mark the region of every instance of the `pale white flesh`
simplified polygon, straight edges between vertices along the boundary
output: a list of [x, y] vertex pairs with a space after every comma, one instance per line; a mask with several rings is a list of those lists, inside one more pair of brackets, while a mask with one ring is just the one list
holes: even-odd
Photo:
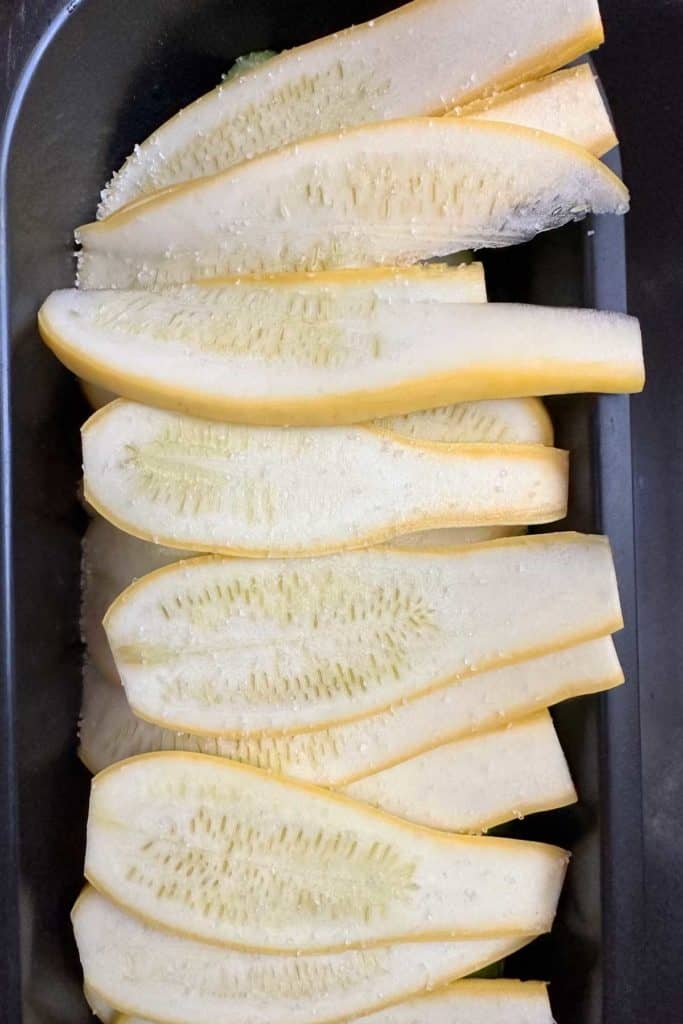
[[421, 828], [330, 791], [301, 784], [229, 760], [196, 754], [167, 752], [148, 754], [113, 766], [92, 779], [84, 873], [89, 882], [124, 908], [157, 925], [188, 936], [233, 947], [264, 952], [323, 952], [409, 941], [518, 936], [545, 932], [551, 927], [566, 868], [567, 854], [555, 846], [497, 838], [454, 835]]
[[563, 752], [549, 713], [543, 711], [532, 717], [438, 747], [345, 787], [344, 792], [349, 796], [416, 823], [439, 829], [464, 833], [479, 833], [515, 818], [573, 803], [577, 797]]
[[104, 999], [101, 995], [90, 988], [85, 981], [83, 988], [84, 997], [93, 1014], [104, 1024], [112, 1024], [118, 1016], [117, 1010]]
[[[457, 740], [341, 788], [348, 795], [416, 823], [451, 831], [477, 833], [514, 818], [575, 802], [576, 795], [562, 750], [547, 711], [491, 731]], [[174, 749], [218, 755], [263, 767], [263, 742], [224, 738], [211, 738], [176, 733], [136, 718], [130, 708], [122, 688], [111, 685], [91, 669], [85, 669], [79, 756], [94, 773], [135, 754]], [[324, 786], [329, 785], [323, 760], [319, 772], [309, 759], [282, 774]], [[287, 737], [271, 741], [271, 746], [287, 748]]]
[[415, 441], [368, 427], [276, 428], [217, 423], [119, 400], [95, 413], [82, 429], [85, 498], [92, 507], [116, 526], [142, 538], [173, 547], [254, 556], [305, 555], [365, 547], [415, 530], [441, 527], [543, 523], [560, 519], [567, 513], [568, 453], [539, 445], [450, 445]]
[[445, 548], [450, 549], [460, 545], [522, 535], [526, 533], [526, 527], [521, 526], [513, 527], [499, 526], [501, 527], [473, 527], [447, 528], [419, 531], [401, 536], [389, 542], [392, 547], [398, 547], [415, 549], [420, 548], [427, 548], [434, 549]]
[[[545, 984], [540, 982], [499, 979], [486, 980], [464, 979], [439, 989], [355, 1019], [355, 1024], [554, 1024]], [[141, 1018], [121, 1014], [115, 1024], [151, 1024]]]
[[592, 154], [558, 137], [513, 125], [457, 118], [392, 121], [331, 136], [321, 136], [253, 160], [221, 174], [173, 188], [128, 207], [106, 220], [79, 227], [75, 238], [81, 246], [77, 283], [85, 289], [153, 287], [230, 274], [288, 271], [316, 271], [340, 267], [397, 266], [461, 250], [512, 245], [591, 213], [625, 213], [629, 195], [622, 182]]
[[339, 788], [436, 747], [515, 721], [562, 700], [611, 688], [624, 681], [611, 637], [606, 637], [466, 678], [431, 693], [363, 719], [315, 731], [291, 735], [203, 736], [164, 728], [135, 716], [121, 686], [114, 686], [87, 664], [85, 669], [81, 715], [79, 757], [94, 774], [128, 757], [159, 750], [182, 750], [225, 757], [304, 781]]
[[468, 118], [497, 121], [524, 126], [560, 136], [579, 145], [600, 157], [617, 144], [609, 113], [603, 100], [593, 72], [587, 63], [577, 67], [567, 68], [537, 80], [524, 82], [510, 89], [456, 108], [451, 114]]
[[502, 8], [498, 0], [419, 0], [376, 20], [283, 53], [254, 70], [219, 86], [160, 127], [131, 155], [103, 192], [98, 216], [106, 216], [137, 197], [181, 181], [215, 173], [251, 157], [299, 139], [353, 125], [412, 115], [439, 113], [460, 102], [553, 70], [602, 42], [603, 36], [597, 0], [546, 0], [540, 8], [536, 0], [522, 0]]
[[613, 632], [623, 624], [609, 544], [603, 537], [556, 533], [507, 539], [442, 551], [383, 548], [307, 560], [245, 560], [208, 557], [183, 561], [144, 578], [126, 590], [107, 613], [104, 626], [129, 701], [136, 714], [170, 728], [211, 735], [303, 731], [369, 715], [459, 679]]
[[102, 626], [102, 620], [110, 604], [121, 591], [137, 578], [178, 560], [185, 552], [142, 541], [116, 528], [103, 518], [96, 516], [91, 521], [83, 538], [81, 587], [82, 593], [81, 618], [81, 636], [86, 648], [89, 661], [112, 682], [118, 682], [118, 677], [107, 639]]
[[331, 1024], [440, 986], [504, 957], [525, 944], [526, 939], [484, 939], [436, 943], [405, 944], [313, 956], [273, 956], [248, 953], [202, 943], [153, 928], [115, 906], [94, 890], [88, 888], [77, 902], [71, 917], [86, 980], [124, 1011], [177, 1024]]
[[537, 443], [549, 445], [553, 444], [553, 429], [551, 420], [541, 400], [537, 398], [515, 398], [463, 402], [398, 416], [386, 417], [375, 421], [374, 425], [417, 440], [462, 443], [484, 442], [493, 443]]
[[[462, 300], [457, 282], [444, 299], [422, 294], [425, 289], [413, 273], [390, 275], [287, 275], [282, 285], [273, 279], [178, 287], [163, 292], [66, 290], [52, 293], [38, 313], [42, 338], [69, 369], [132, 400], [214, 420], [282, 426], [355, 423], [470, 400], [590, 391], [636, 391], [645, 380], [639, 322], [620, 313]], [[435, 277], [471, 275], [477, 263]]]

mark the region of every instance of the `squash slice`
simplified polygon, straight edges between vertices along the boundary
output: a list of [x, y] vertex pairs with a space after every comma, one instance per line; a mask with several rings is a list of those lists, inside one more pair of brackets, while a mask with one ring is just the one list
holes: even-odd
[[577, 796], [566, 761], [549, 713], [545, 710], [529, 718], [441, 746], [344, 787], [345, 794], [410, 821], [437, 829], [466, 833], [480, 833], [511, 820], [576, 802]]
[[[545, 983], [502, 979], [463, 979], [447, 986], [353, 1020], [358, 1024], [554, 1024]], [[142, 1018], [120, 1015], [114, 1024], [151, 1024]]]
[[499, 527], [461, 527], [426, 530], [403, 535], [389, 542], [391, 547], [397, 547], [415, 549], [423, 548], [438, 549], [449, 549], [465, 544], [476, 543], [508, 537], [520, 536], [526, 533], [526, 527], [521, 526], [511, 527], [501, 526]]
[[[638, 320], [616, 313], [461, 300], [479, 289], [478, 263], [460, 270], [296, 275], [178, 287], [160, 293], [68, 290], [53, 292], [38, 313], [43, 340], [70, 370], [131, 400], [215, 420], [282, 426], [356, 423], [466, 400], [589, 391], [640, 391], [645, 377]], [[433, 289], [419, 278], [436, 277], [441, 295], [423, 294]], [[474, 277], [475, 289], [457, 279]], [[453, 286], [445, 288], [442, 278], [453, 279]]]
[[80, 246], [78, 285], [91, 289], [153, 287], [230, 274], [323, 270], [337, 267], [398, 266], [459, 250], [512, 245], [590, 213], [625, 213], [629, 195], [623, 183], [592, 154], [560, 138], [518, 126], [459, 118], [424, 118], [367, 126], [339, 135], [321, 136], [253, 160], [221, 174], [172, 188], [127, 207], [106, 220], [82, 226], [75, 234]]
[[81, 620], [81, 636], [87, 650], [88, 659], [106, 678], [115, 683], [119, 682], [118, 676], [109, 645], [102, 626], [102, 618], [115, 597], [136, 578], [176, 561], [188, 553], [145, 542], [121, 531], [99, 516], [95, 516], [89, 524], [83, 539], [81, 587], [82, 591]]
[[526, 398], [500, 399], [463, 402], [392, 417], [387, 417], [374, 421], [375, 426], [421, 441], [437, 441], [449, 443], [535, 443], [553, 445], [553, 426], [549, 415], [542, 401], [537, 398]]
[[622, 621], [609, 543], [601, 537], [556, 533], [507, 539], [441, 551], [382, 548], [310, 560], [246, 560], [205, 557], [177, 563], [141, 579], [126, 590], [108, 611], [103, 624], [129, 701], [136, 714], [169, 728], [209, 735], [304, 731], [363, 717], [468, 676], [620, 630]]
[[83, 995], [92, 1013], [104, 1024], [114, 1024], [115, 1020], [119, 1016], [117, 1010], [110, 1005], [105, 999], [96, 992], [85, 982], [83, 986]]
[[467, 118], [497, 121], [524, 126], [560, 136], [601, 157], [618, 143], [610, 117], [592, 70], [587, 63], [576, 67], [566, 68], [541, 79], [524, 82], [512, 88], [458, 107], [449, 113]]
[[419, 0], [378, 19], [281, 54], [256, 69], [219, 86], [157, 129], [128, 159], [103, 192], [98, 216], [106, 216], [142, 194], [196, 177], [213, 174], [253, 156], [320, 132], [333, 132], [342, 127], [412, 115], [440, 113], [455, 104], [548, 72], [599, 45], [604, 40], [597, 0], [546, 0], [541, 8], [534, 0], [526, 0], [502, 7], [498, 0]]
[[309, 782], [339, 788], [431, 749], [519, 719], [562, 700], [611, 688], [624, 681], [611, 638], [607, 637], [473, 676], [370, 717], [312, 732], [278, 736], [202, 736], [154, 725], [133, 714], [122, 687], [113, 686], [90, 665], [85, 667], [79, 757], [94, 774], [114, 763], [139, 754], [162, 750], [183, 750], [225, 757]]
[[[102, 624], [105, 613], [116, 597], [135, 580], [163, 566], [196, 553], [166, 547], [139, 539], [116, 528], [99, 515], [94, 515], [83, 537], [82, 576], [81, 637], [86, 647], [89, 663], [113, 683], [119, 684], [120, 680]], [[393, 541], [391, 546], [445, 548], [524, 534], [525, 527], [474, 527], [432, 530], [408, 534]]]
[[276, 428], [215, 423], [119, 400], [96, 412], [83, 427], [84, 491], [87, 502], [113, 524], [137, 536], [173, 547], [253, 556], [314, 554], [367, 546], [412, 531], [443, 526], [512, 525], [550, 522], [566, 514], [568, 465], [567, 452], [538, 445], [450, 445], [415, 441], [368, 427]]
[[497, 938], [541, 933], [551, 928], [567, 862], [567, 854], [557, 847], [498, 838], [450, 835], [413, 825], [335, 793], [293, 781], [224, 759], [189, 753], [166, 752], [143, 755], [112, 766], [92, 779], [84, 875], [95, 887], [123, 907], [158, 926], [202, 940], [262, 952], [327, 952], [407, 941], [435, 941], [453, 938]]
[[407, 944], [313, 956], [272, 956], [247, 953], [206, 944], [158, 930], [125, 913], [91, 888], [86, 888], [72, 911], [72, 922], [87, 983], [125, 1011], [176, 1024], [330, 1024], [396, 1002], [468, 974], [497, 960], [525, 944], [526, 938], [475, 939], [458, 942]]
[[[416, 823], [450, 831], [477, 833], [520, 816], [573, 803], [577, 796], [548, 711], [542, 711], [529, 718], [447, 744], [340, 789], [348, 795]], [[166, 730], [136, 718], [129, 707], [122, 689], [113, 687], [94, 670], [86, 668], [80, 729], [80, 757], [94, 773], [135, 754], [174, 749], [218, 755], [264, 768], [263, 747], [286, 749], [297, 741], [292, 737], [246, 740], [219, 737], [212, 739]], [[283, 774], [327, 787], [324, 758], [318, 771], [309, 756], [302, 764], [284, 768]], [[315, 733], [298, 738], [302, 747]]]

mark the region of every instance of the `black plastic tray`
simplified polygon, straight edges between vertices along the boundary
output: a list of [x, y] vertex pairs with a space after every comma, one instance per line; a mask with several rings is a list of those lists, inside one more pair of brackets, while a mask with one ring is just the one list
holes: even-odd
[[[75, 382], [38, 342], [34, 314], [48, 291], [72, 283], [72, 228], [92, 217], [99, 188], [132, 147], [178, 107], [213, 86], [237, 55], [253, 49], [286, 47], [373, 16], [394, 5], [353, 0], [334, 10], [302, 0], [115, 0], [84, 0], [58, 11], [21, 71], [5, 124], [0, 175], [3, 203], [0, 221], [3, 268], [0, 299], [2, 582], [0, 597], [4, 685], [0, 707], [0, 889], [0, 981], [5, 1021], [29, 1024], [80, 1024], [88, 1019], [67, 915], [81, 883], [88, 776], [75, 757], [80, 682], [79, 605], [79, 541], [85, 518], [77, 499], [80, 464], [78, 427], [87, 412]], [[582, 800], [578, 807], [533, 817], [510, 831], [568, 845], [575, 854], [554, 931], [509, 961], [508, 973], [551, 979], [553, 1008], [560, 1024], [622, 1024], [639, 1019], [637, 982], [643, 934], [640, 769], [629, 399], [579, 397], [552, 402], [558, 442], [572, 448], [571, 528], [607, 531], [614, 548], [627, 627], [617, 640], [628, 685], [600, 698], [586, 698], [560, 706], [554, 715]], [[485, 256], [491, 298], [625, 309], [624, 227], [616, 218], [600, 218], [542, 237], [526, 246]], [[46, 17], [61, 5], [37, 5]]]

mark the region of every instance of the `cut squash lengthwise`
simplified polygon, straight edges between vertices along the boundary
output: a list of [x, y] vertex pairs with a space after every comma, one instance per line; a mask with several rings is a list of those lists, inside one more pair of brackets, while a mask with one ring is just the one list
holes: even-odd
[[247, 953], [186, 939], [155, 928], [126, 913], [88, 887], [74, 906], [72, 920], [85, 977], [90, 987], [125, 1011], [175, 1024], [331, 1024], [398, 1002], [468, 974], [513, 952], [529, 940], [524, 937], [399, 945], [321, 955], [272, 956]]
[[553, 445], [553, 426], [545, 406], [538, 398], [518, 398], [512, 399], [485, 400], [457, 403], [377, 420], [371, 425], [420, 441], [435, 441], [449, 443], [519, 443]]
[[[81, 636], [87, 650], [88, 661], [111, 682], [119, 684], [119, 678], [102, 624], [105, 613], [116, 597], [136, 579], [164, 566], [197, 553], [167, 547], [142, 540], [114, 527], [106, 520], [96, 514], [83, 537], [82, 577]], [[524, 534], [525, 527], [474, 527], [432, 530], [408, 534], [392, 542], [392, 546], [446, 548]], [[523, 425], [490, 414], [489, 428], [493, 431], [523, 430]], [[453, 426], [452, 433], [461, 428], [469, 434], [474, 432], [481, 419], [472, 414]], [[434, 423], [434, 433], [441, 429], [442, 424]], [[418, 429], [427, 431], [427, 425], [422, 423]], [[502, 402], [489, 405], [506, 405]]]
[[514, 721], [565, 699], [609, 689], [624, 681], [612, 640], [606, 637], [535, 658], [464, 678], [438, 690], [364, 719], [301, 734], [276, 736], [202, 736], [155, 725], [133, 715], [122, 687], [109, 684], [91, 665], [85, 668], [79, 756], [93, 774], [127, 757], [159, 750], [183, 750], [225, 757], [305, 781], [338, 788], [444, 744]]
[[[575, 802], [576, 796], [562, 750], [547, 710], [532, 717], [444, 745], [340, 789], [348, 795], [413, 822], [445, 830], [477, 833], [517, 817]], [[93, 773], [136, 754], [172, 749], [215, 754], [263, 768], [262, 747], [285, 748], [298, 742], [293, 738], [244, 741], [219, 738], [213, 741], [189, 734], [179, 734], [137, 719], [130, 710], [123, 690], [108, 683], [92, 669], [85, 669], [80, 756]], [[279, 767], [285, 775], [328, 786], [323, 756], [317, 770], [309, 755], [301, 765]], [[305, 748], [315, 734], [309, 734], [298, 741]]]
[[[614, 313], [461, 300], [478, 288], [477, 263], [460, 270], [329, 274], [232, 281], [166, 289], [163, 293], [67, 290], [53, 293], [39, 311], [42, 338], [70, 370], [129, 399], [215, 420], [285, 426], [355, 423], [473, 399], [504, 398], [584, 391], [638, 391], [645, 380], [638, 320]], [[472, 276], [475, 288], [458, 281]]]
[[117, 529], [97, 515], [89, 525], [83, 538], [81, 583], [82, 593], [81, 618], [81, 635], [89, 661], [112, 682], [118, 683], [118, 676], [102, 624], [102, 620], [109, 606], [117, 595], [134, 580], [190, 554], [185, 552], [142, 541]]
[[450, 113], [456, 116], [515, 124], [557, 135], [581, 146], [600, 157], [618, 143], [610, 117], [591, 68], [587, 63], [579, 66], [561, 70], [539, 80], [523, 82], [515, 87], [457, 108]]
[[113, 766], [94, 778], [91, 788], [85, 866], [87, 880], [120, 905], [152, 923], [198, 939], [263, 952], [323, 952], [409, 941], [434, 941], [455, 938], [502, 938], [541, 933], [551, 928], [567, 862], [567, 853], [555, 847], [506, 839], [451, 835], [415, 826], [329, 791], [287, 780], [224, 759], [186, 753], [152, 753]]
[[254, 70], [216, 88], [159, 128], [132, 154], [104, 191], [98, 216], [106, 216], [132, 200], [168, 185], [215, 173], [258, 154], [313, 135], [353, 125], [413, 115], [439, 113], [454, 105], [554, 70], [604, 41], [597, 0], [546, 0], [541, 9], [534, 0], [503, 4], [496, 0], [419, 0], [376, 20], [283, 53]]
[[86, 1001], [93, 1014], [104, 1024], [114, 1024], [119, 1015], [117, 1010], [110, 1005], [105, 999], [96, 992], [85, 982], [83, 988], [83, 994]]
[[480, 833], [515, 818], [575, 803], [577, 797], [563, 752], [549, 713], [545, 710], [536, 715], [491, 731], [444, 745], [354, 783], [343, 790], [347, 795], [410, 821], [434, 828], [463, 833]]
[[324, 270], [337, 267], [397, 266], [460, 250], [512, 245], [590, 213], [625, 213], [629, 196], [622, 182], [592, 154], [558, 137], [516, 126], [458, 118], [422, 119], [387, 122], [332, 136], [321, 136], [253, 160], [216, 176], [173, 188], [134, 204], [105, 220], [80, 227], [75, 235], [81, 246], [78, 285], [90, 289], [154, 287], [235, 273]]
[[119, 400], [96, 412], [83, 427], [84, 491], [87, 502], [116, 526], [142, 538], [172, 547], [253, 556], [314, 554], [368, 546], [408, 532], [439, 527], [544, 523], [562, 518], [566, 512], [568, 465], [567, 452], [538, 445], [451, 445], [415, 441], [368, 427], [276, 428], [214, 423]]
[[[465, 979], [385, 1009], [354, 1019], [355, 1024], [554, 1024], [545, 983], [500, 979], [485, 980]], [[140, 1018], [122, 1015], [116, 1019], [115, 1024], [151, 1024]]]
[[623, 625], [608, 541], [600, 537], [556, 533], [503, 540], [435, 552], [385, 548], [298, 561], [220, 559], [212, 556], [178, 563], [143, 578], [123, 593], [106, 615], [104, 626], [131, 706], [140, 716], [170, 728], [213, 735], [303, 731], [363, 717], [459, 679], [613, 632]]

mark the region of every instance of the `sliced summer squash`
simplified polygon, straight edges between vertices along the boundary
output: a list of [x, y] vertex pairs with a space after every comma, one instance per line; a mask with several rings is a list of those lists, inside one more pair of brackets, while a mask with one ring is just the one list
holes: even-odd
[[134, 204], [105, 220], [78, 228], [80, 287], [91, 289], [153, 287], [234, 273], [322, 270], [338, 267], [398, 266], [467, 248], [496, 247], [515, 244], [590, 213], [625, 213], [629, 194], [621, 181], [592, 154], [560, 138], [518, 126], [459, 118], [422, 118], [368, 126], [338, 135], [320, 136], [261, 157], [223, 173], [173, 188]]
[[271, 956], [243, 952], [195, 941], [153, 928], [125, 912], [91, 888], [86, 888], [73, 909], [72, 920], [84, 974], [90, 985], [125, 1011], [174, 1024], [322, 1024], [340, 1021], [410, 997], [463, 976], [510, 953], [525, 944], [526, 938], [476, 939], [458, 942], [406, 944], [312, 956]]
[[542, 402], [537, 398], [517, 398], [513, 399], [483, 400], [457, 403], [399, 416], [387, 417], [375, 421], [376, 426], [419, 440], [458, 443], [486, 442], [491, 443], [535, 443], [553, 445], [553, 429], [550, 417]]
[[[445, 745], [343, 788], [346, 794], [414, 822], [443, 830], [479, 833], [510, 819], [575, 802], [576, 796], [564, 756], [547, 710], [532, 717]], [[174, 732], [136, 718], [129, 707], [123, 689], [112, 686], [93, 669], [85, 669], [79, 756], [94, 773], [117, 761], [141, 753], [172, 749], [213, 754], [260, 766], [264, 745], [276, 749], [298, 741], [288, 737], [252, 741], [219, 737], [214, 739]], [[323, 758], [318, 772], [310, 757], [283, 774], [328, 786]]]
[[261, 427], [216, 423], [119, 400], [96, 412], [83, 427], [84, 491], [87, 502], [113, 524], [137, 536], [173, 547], [253, 556], [313, 554], [367, 546], [413, 531], [438, 527], [546, 523], [566, 515], [568, 453], [539, 445], [452, 445], [416, 441], [369, 427], [293, 428]]
[[576, 801], [577, 797], [566, 761], [549, 713], [545, 710], [529, 718], [442, 746], [351, 784], [343, 791], [349, 796], [416, 823], [444, 830], [476, 833], [535, 812], [561, 807]]
[[[169, 288], [162, 293], [66, 290], [52, 293], [39, 312], [40, 331], [45, 342], [71, 371], [130, 399], [215, 420], [284, 426], [355, 423], [468, 400], [586, 391], [633, 391], [642, 389], [644, 374], [639, 321], [617, 313], [461, 300], [479, 287], [478, 263], [459, 270], [426, 269], [391, 273], [344, 273], [235, 281]], [[454, 279], [452, 289], [439, 284], [440, 296], [426, 295], [422, 276]], [[475, 289], [457, 283], [458, 277], [475, 278]]]
[[452, 113], [457, 116], [516, 124], [560, 136], [581, 146], [600, 157], [618, 143], [608, 111], [603, 100], [592, 70], [587, 63], [578, 66], [561, 70], [538, 80], [524, 82], [510, 89], [456, 108]]
[[108, 611], [103, 624], [132, 709], [143, 718], [171, 728], [212, 735], [266, 732], [298, 732], [360, 718], [471, 675], [620, 630], [622, 623], [611, 552], [604, 537], [554, 533], [501, 540], [444, 551], [381, 548], [305, 560], [243, 560], [210, 556], [181, 562], [149, 575], [128, 588]]
[[96, 992], [85, 982], [83, 988], [84, 997], [93, 1014], [104, 1024], [113, 1024], [118, 1015], [117, 1010], [112, 1007], [105, 999]]
[[520, 0], [503, 8], [498, 0], [420, 0], [378, 19], [287, 52], [215, 89], [163, 125], [135, 150], [104, 191], [98, 215], [103, 217], [142, 195], [179, 182], [220, 171], [253, 156], [312, 135], [354, 125], [413, 115], [439, 113], [456, 104], [554, 70], [604, 41], [597, 0], [546, 0], [540, 8], [536, 0]]
[[[356, 1024], [554, 1024], [545, 983], [500, 979], [488, 980], [464, 979], [434, 991], [359, 1018], [354, 1018]], [[115, 1024], [151, 1024], [141, 1018], [120, 1015]]]
[[480, 673], [370, 717], [311, 732], [277, 736], [202, 736], [154, 725], [133, 714], [122, 687], [111, 686], [91, 665], [85, 667], [79, 757], [94, 774], [127, 757], [159, 750], [183, 750], [226, 757], [305, 781], [338, 788], [433, 748], [511, 722], [566, 699], [611, 688], [624, 681], [611, 637], [606, 637], [508, 666]]
[[84, 875], [94, 886], [122, 906], [154, 924], [199, 939], [262, 952], [324, 952], [404, 941], [435, 941], [456, 938], [494, 938], [541, 933], [551, 928], [567, 862], [566, 852], [554, 846], [496, 838], [453, 835], [415, 826], [333, 792], [292, 781], [224, 759], [189, 753], [152, 753], [112, 766], [92, 779]]
[[106, 636], [102, 627], [102, 618], [115, 597], [136, 578], [176, 561], [188, 553], [142, 541], [113, 527], [108, 521], [96, 515], [89, 525], [83, 538], [82, 575], [81, 637], [86, 647], [89, 661], [112, 682], [118, 683], [118, 677]]
[[522, 535], [526, 533], [526, 527], [521, 526], [511, 527], [502, 526], [498, 527], [472, 527], [448, 528], [419, 531], [401, 536], [389, 542], [392, 547], [397, 547], [415, 549], [422, 548], [439, 549], [443, 548], [448, 549], [465, 544], [474, 543]]

